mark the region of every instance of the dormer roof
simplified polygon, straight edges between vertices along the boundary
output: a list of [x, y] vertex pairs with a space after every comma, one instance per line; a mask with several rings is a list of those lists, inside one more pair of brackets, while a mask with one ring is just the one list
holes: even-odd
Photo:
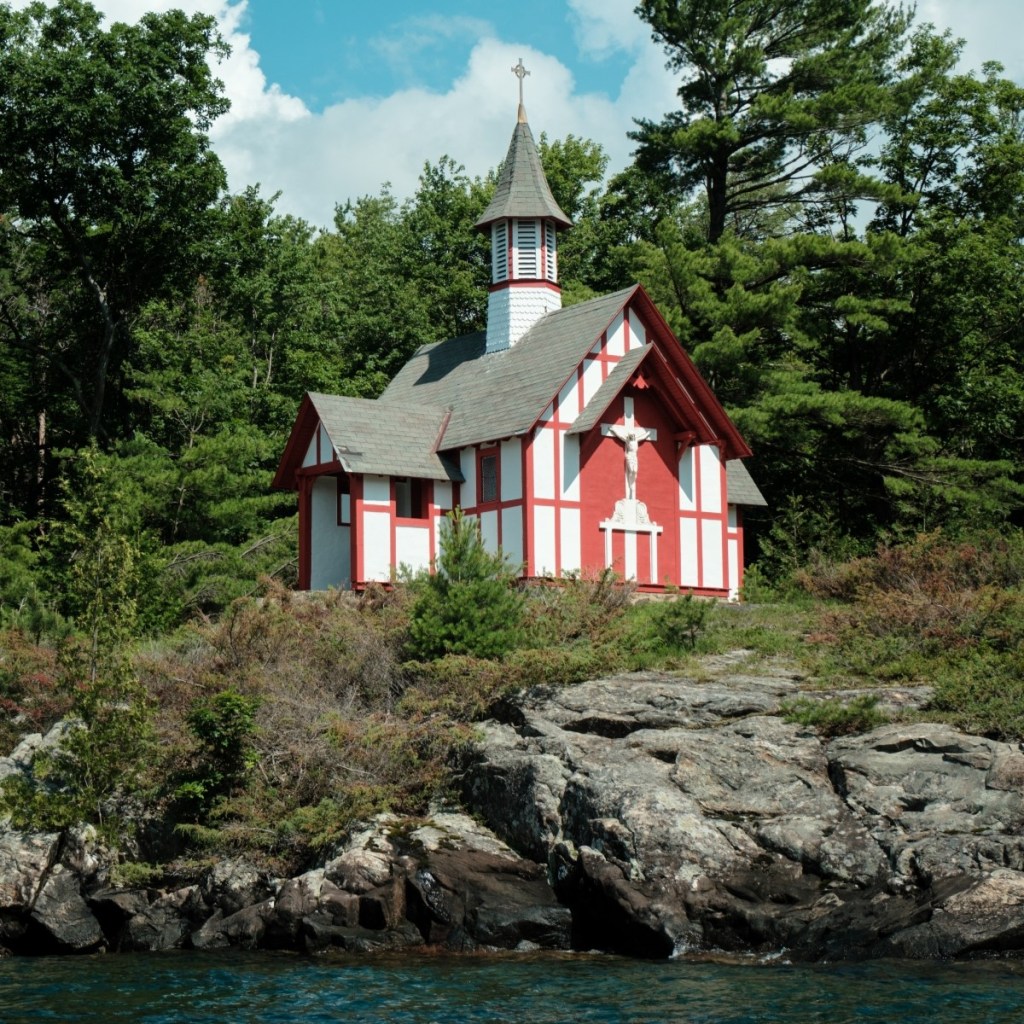
[[507, 218], [542, 218], [554, 221], [562, 229], [572, 227], [572, 222], [554, 199], [543, 171], [538, 151], [523, 109], [520, 105], [519, 119], [514, 130], [508, 151], [500, 171], [494, 197], [476, 224], [476, 229], [484, 229], [496, 221]]

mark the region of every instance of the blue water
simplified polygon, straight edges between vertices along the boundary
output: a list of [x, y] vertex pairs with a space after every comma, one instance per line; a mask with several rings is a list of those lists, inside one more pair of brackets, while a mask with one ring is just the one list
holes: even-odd
[[1024, 963], [999, 961], [947, 964], [877, 962], [837, 966], [681, 961], [652, 963], [593, 956], [306, 958], [288, 954], [182, 954], [0, 960], [0, 1022], [4, 1024], [142, 1022], [149, 1024], [313, 1024], [319, 1022], [420, 1024], [600, 1022], [606, 1024], [946, 1024], [1016, 1024], [1024, 1021]]

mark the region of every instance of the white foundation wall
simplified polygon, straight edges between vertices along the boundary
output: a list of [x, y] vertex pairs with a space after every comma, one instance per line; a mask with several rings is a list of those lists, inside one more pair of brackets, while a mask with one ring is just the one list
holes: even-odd
[[536, 506], [534, 510], [533, 524], [534, 532], [534, 554], [535, 562], [534, 573], [539, 576], [549, 575], [553, 576], [558, 575], [558, 567], [556, 563], [555, 538], [555, 509], [551, 506]]
[[699, 571], [698, 522], [691, 518], [680, 519], [680, 558], [681, 564], [680, 585], [684, 587], [698, 587], [700, 582]]
[[489, 510], [480, 514], [479, 518], [480, 522], [481, 539], [486, 550], [491, 553], [497, 553], [499, 548], [498, 515], [497, 510]]
[[311, 525], [311, 541], [310, 590], [325, 590], [329, 588], [347, 589], [351, 588], [351, 560], [350, 527], [338, 525], [338, 501], [337, 480], [334, 476], [316, 479], [313, 485], [310, 503]]
[[502, 549], [508, 560], [513, 566], [521, 566], [525, 561], [525, 555], [523, 543], [523, 512], [521, 507], [502, 509], [501, 514], [501, 529]]
[[581, 548], [581, 510], [576, 508], [561, 508], [560, 513], [560, 564], [558, 568], [558, 576], [580, 571], [582, 563]]

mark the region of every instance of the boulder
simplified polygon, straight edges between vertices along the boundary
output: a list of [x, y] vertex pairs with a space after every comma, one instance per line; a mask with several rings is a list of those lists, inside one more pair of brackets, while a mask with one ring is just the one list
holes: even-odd
[[471, 849], [427, 851], [420, 868], [406, 879], [408, 918], [416, 924], [427, 943], [458, 950], [481, 948], [513, 949], [526, 941], [537, 948], [568, 949], [571, 941], [571, 915], [567, 908], [560, 905], [547, 881], [545, 868], [523, 859]]
[[81, 894], [79, 877], [61, 865], [56, 865], [46, 879], [33, 904], [30, 917], [33, 923], [45, 936], [43, 951], [65, 953], [93, 952], [105, 948], [105, 938], [98, 922]]
[[203, 874], [200, 884], [200, 891], [207, 905], [220, 911], [227, 917], [270, 897], [272, 889], [267, 875], [241, 857], [220, 862]]
[[33, 904], [46, 875], [49, 871], [58, 851], [59, 835], [54, 833], [29, 834], [5, 830], [0, 826], [0, 913], [27, 911]]

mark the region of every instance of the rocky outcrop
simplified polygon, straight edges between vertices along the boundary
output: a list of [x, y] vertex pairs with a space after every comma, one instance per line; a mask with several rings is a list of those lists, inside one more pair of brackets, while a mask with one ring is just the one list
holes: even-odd
[[[57, 835], [22, 835], [0, 829], [0, 953], [227, 947], [376, 951], [431, 945], [453, 950], [598, 948], [657, 958], [688, 950], [777, 951], [804, 958], [947, 957], [1024, 950], [1024, 749], [927, 723], [893, 725], [830, 742], [779, 715], [784, 700], [822, 697], [783, 669], [752, 677], [743, 671], [744, 653], [707, 660], [701, 680], [650, 672], [599, 680], [561, 689], [539, 688], [503, 705], [499, 719], [483, 724], [474, 762], [465, 766], [465, 803], [478, 818], [442, 811], [419, 823], [383, 816], [353, 836], [315, 869], [291, 879], [274, 879], [243, 860], [226, 860], [196, 877], [166, 878], [159, 887], [112, 888], [111, 855], [88, 829]], [[904, 712], [928, 701], [926, 688], [874, 691], [883, 706]], [[0, 774], [27, 769], [38, 736], [0, 763]]]
[[547, 884], [545, 867], [525, 859], [463, 814], [440, 813], [414, 826], [386, 815], [354, 837], [321, 867], [293, 879], [274, 879], [241, 858], [220, 862], [191, 883], [154, 888], [114, 889], [109, 884], [109, 853], [96, 845], [92, 832], [63, 837], [0, 832], [0, 952], [51, 953], [177, 949], [278, 948], [319, 951], [330, 947], [360, 952], [430, 945], [456, 950], [570, 947], [571, 915]]
[[[478, 765], [467, 776], [467, 802], [499, 835], [534, 859], [549, 863], [559, 895], [574, 912], [574, 943], [655, 957], [686, 949], [777, 950], [807, 957], [960, 956], [984, 951], [1024, 949], [1024, 754], [1019, 746], [964, 735], [938, 724], [895, 725], [829, 743], [778, 716], [781, 701], [800, 695], [799, 680], [784, 673], [751, 679], [733, 670], [729, 679], [697, 681], [659, 673], [593, 681], [561, 691], [534, 691], [485, 728]], [[893, 691], [882, 701], [903, 707], [928, 697], [925, 692]]]

